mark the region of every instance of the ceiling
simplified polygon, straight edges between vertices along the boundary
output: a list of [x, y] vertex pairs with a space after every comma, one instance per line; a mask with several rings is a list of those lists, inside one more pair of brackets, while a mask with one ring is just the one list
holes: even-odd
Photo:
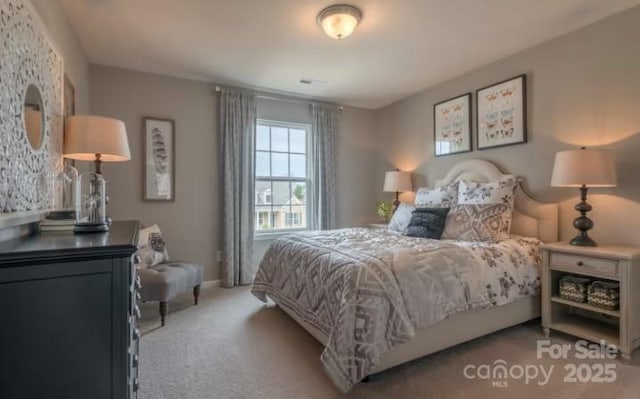
[[[539, 43], [566, 33], [638, 4], [640, 0], [355, 0], [349, 1], [363, 10], [364, 18], [354, 34], [342, 41], [328, 38], [315, 23], [316, 15], [322, 8], [335, 2], [327, 0], [59, 0], [90, 61], [94, 63], [226, 84], [233, 84], [290, 94], [322, 99], [368, 108], [377, 108]], [[302, 77], [327, 83], [308, 85], [300, 83]]]

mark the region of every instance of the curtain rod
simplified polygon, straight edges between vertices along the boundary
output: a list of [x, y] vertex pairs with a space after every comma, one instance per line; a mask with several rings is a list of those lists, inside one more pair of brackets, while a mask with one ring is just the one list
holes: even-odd
[[[261, 94], [256, 94], [257, 99], [258, 98], [276, 101], [292, 103], [303, 104], [311, 105], [311, 101], [307, 100], [297, 99], [291, 98], [277, 97]], [[215, 89], [216, 93], [221, 91], [221, 87], [217, 85], [215, 85]], [[338, 111], [341, 112], [343, 111], [343, 107], [342, 105], [338, 105]]]

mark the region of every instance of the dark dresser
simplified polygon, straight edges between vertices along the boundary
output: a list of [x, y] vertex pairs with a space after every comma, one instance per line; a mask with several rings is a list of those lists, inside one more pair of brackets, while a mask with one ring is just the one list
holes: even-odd
[[134, 221], [113, 222], [109, 232], [79, 235], [68, 232], [48, 232], [11, 240], [0, 242], [0, 399], [117, 399], [136, 398], [138, 387], [138, 353], [139, 331], [136, 327], [136, 319], [139, 315], [136, 299], [140, 282], [136, 276], [133, 256], [136, 246], [139, 223]]

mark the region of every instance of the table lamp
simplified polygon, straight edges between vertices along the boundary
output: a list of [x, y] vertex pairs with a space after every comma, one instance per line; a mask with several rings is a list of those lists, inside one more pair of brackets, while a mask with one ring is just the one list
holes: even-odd
[[573, 221], [574, 226], [580, 233], [570, 241], [570, 245], [585, 246], [596, 246], [596, 242], [588, 236], [587, 231], [593, 228], [593, 221], [585, 215], [592, 210], [592, 206], [586, 202], [588, 189], [592, 187], [613, 187], [617, 185], [616, 173], [613, 159], [607, 151], [603, 150], [587, 149], [583, 147], [578, 150], [563, 151], [556, 154], [551, 181], [551, 187], [579, 187], [581, 195], [581, 201], [574, 207], [581, 215]]
[[383, 191], [388, 192], [396, 192], [396, 197], [393, 203], [394, 207], [394, 212], [398, 207], [400, 203], [399, 198], [399, 193], [403, 191], [412, 191], [411, 173], [402, 171], [389, 171], [385, 173], [385, 178], [383, 187]]
[[122, 121], [105, 117], [80, 115], [67, 118], [65, 126], [64, 149], [63, 157], [83, 161], [94, 161], [95, 171], [81, 173], [77, 187], [79, 200], [76, 209], [76, 218], [74, 232], [79, 233], [109, 231], [109, 222], [106, 212], [106, 182], [101, 172], [102, 162], [117, 162], [131, 160], [125, 125]]

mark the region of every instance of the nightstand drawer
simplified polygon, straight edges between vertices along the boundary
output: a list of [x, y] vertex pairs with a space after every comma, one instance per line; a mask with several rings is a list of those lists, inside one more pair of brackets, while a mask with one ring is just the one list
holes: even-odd
[[585, 273], [591, 274], [591, 273], [618, 278], [618, 261], [616, 260], [599, 258], [587, 256], [575, 255], [563, 253], [556, 253], [552, 252], [550, 255], [550, 269], [557, 269], [584, 274]]

